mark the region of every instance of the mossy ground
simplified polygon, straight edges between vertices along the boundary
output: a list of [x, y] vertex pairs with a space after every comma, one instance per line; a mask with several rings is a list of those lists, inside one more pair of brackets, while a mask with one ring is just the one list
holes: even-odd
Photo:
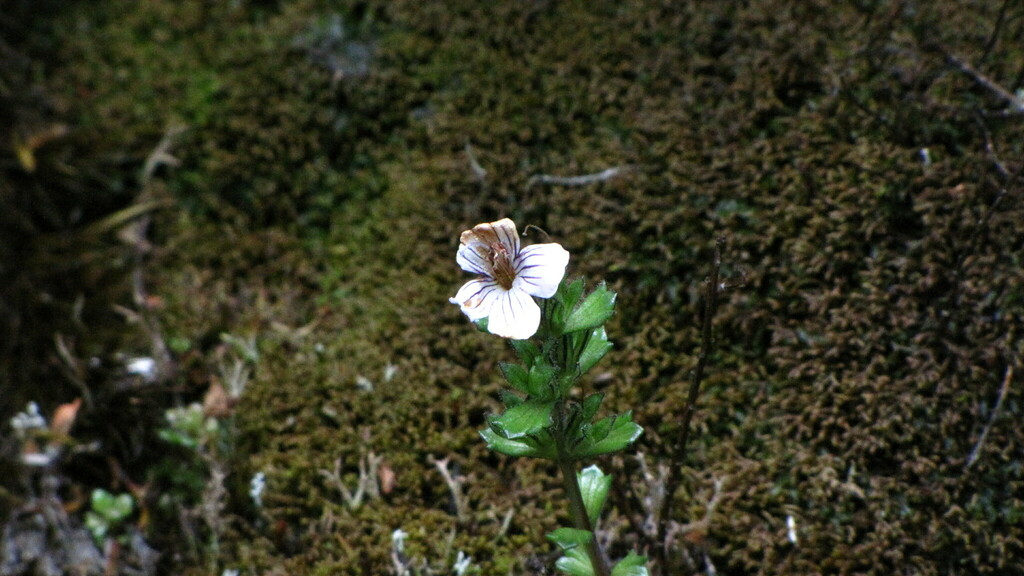
[[[40, 166], [32, 176], [7, 167], [39, 195], [58, 194], [65, 209], [90, 205], [77, 183], [113, 206], [130, 202], [144, 158], [171, 125], [188, 129], [171, 150], [181, 164], [161, 170], [150, 191], [167, 204], [155, 215], [145, 269], [163, 332], [178, 345], [179, 379], [157, 405], [200, 397], [215, 376], [221, 333], [255, 337], [260, 357], [236, 412], [231, 504], [217, 567], [267, 574], [380, 574], [390, 570], [391, 532], [405, 529], [408, 554], [450, 567], [457, 550], [469, 554], [482, 574], [527, 574], [533, 558], [551, 564], [544, 535], [566, 516], [553, 467], [491, 455], [475, 433], [498, 406], [498, 363], [512, 354], [501, 340], [475, 331], [446, 300], [466, 278], [453, 261], [460, 230], [504, 216], [542, 228], [574, 254], [569, 273], [607, 282], [621, 295], [608, 335], [616, 344], [600, 377], [585, 385], [606, 392], [608, 410], [632, 409], [646, 432], [637, 446], [653, 465], [669, 453], [699, 345], [700, 291], [716, 237], [726, 238], [725, 273], [746, 281], [727, 292], [716, 320], [716, 341], [679, 505], [681, 522], [702, 518], [715, 478], [723, 482], [722, 499], [707, 528], [684, 545], [696, 567], [680, 562], [673, 573], [704, 570], [704, 554], [721, 574], [1011, 574], [1024, 570], [1024, 438], [1019, 375], [992, 414], [1008, 366], [1021, 366], [1024, 301], [1024, 205], [1020, 183], [1023, 115], [949, 62], [953, 54], [1012, 91], [1024, 87], [1024, 12], [1014, 2], [707, 2], [686, 6], [661, 3], [551, 2], [179, 2], [107, 0], [69, 5], [45, 20], [53, 46], [30, 46], [51, 58], [40, 81], [75, 136], [40, 150]], [[395, 489], [353, 511], [320, 473], [341, 457], [343, 478], [354, 487], [360, 457], [372, 451], [396, 474]], [[640, 480], [630, 456], [600, 462], [615, 478], [613, 555], [625, 555], [641, 517], [629, 484]], [[87, 312], [126, 302], [124, 283], [100, 283], [119, 261], [84, 264], [90, 283], [60, 292], [69, 301], [84, 292]], [[629, 168], [618, 178], [580, 188], [530, 183], [533, 174], [590, 174], [616, 165]], [[469, 515], [461, 520], [432, 458], [449, 458], [464, 476]], [[262, 510], [247, 502], [248, 478], [259, 471], [268, 477]], [[111, 354], [109, 338], [79, 327], [81, 346]], [[142, 353], [148, 344], [129, 328], [121, 349]], [[965, 461], [992, 423], [975, 465]], [[786, 538], [789, 516], [797, 525], [798, 545]], [[69, 257], [75, 262], [99, 249], [92, 243]], [[11, 410], [32, 394], [24, 380]], [[57, 386], [61, 401], [74, 397], [75, 388]], [[467, 148], [487, 173], [474, 173]]]

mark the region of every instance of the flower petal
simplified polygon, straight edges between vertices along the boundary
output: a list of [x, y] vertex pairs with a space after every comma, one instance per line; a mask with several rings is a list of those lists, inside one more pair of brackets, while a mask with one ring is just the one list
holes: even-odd
[[497, 283], [489, 279], [477, 279], [468, 282], [461, 287], [455, 297], [448, 299], [451, 303], [459, 305], [461, 310], [471, 321], [475, 322], [490, 315], [491, 311], [501, 294], [505, 292]]
[[554, 243], [532, 245], [523, 248], [515, 264], [516, 278], [513, 285], [513, 289], [518, 288], [533, 296], [544, 298], [550, 298], [555, 294], [564, 275], [570, 255], [560, 244]]
[[495, 222], [479, 224], [461, 234], [460, 240], [463, 245], [473, 247], [481, 254], [486, 254], [493, 249], [493, 244], [502, 243], [513, 257], [518, 254], [520, 247], [519, 238], [515, 224], [511, 219], [506, 218]]
[[491, 309], [488, 321], [488, 332], [507, 338], [519, 340], [527, 339], [534, 335], [538, 329], [541, 317], [541, 311], [539, 307], [529, 294], [522, 290], [514, 287], [510, 290], [501, 292]]
[[492, 265], [485, 256], [487, 249], [481, 250], [482, 245], [476, 241], [470, 244], [464, 244], [459, 247], [456, 258], [458, 265], [465, 271], [478, 274], [484, 276], [492, 277]]
[[506, 218], [489, 224], [491, 226], [501, 242], [505, 245], [514, 259], [520, 252], [520, 241], [515, 223], [510, 219]]

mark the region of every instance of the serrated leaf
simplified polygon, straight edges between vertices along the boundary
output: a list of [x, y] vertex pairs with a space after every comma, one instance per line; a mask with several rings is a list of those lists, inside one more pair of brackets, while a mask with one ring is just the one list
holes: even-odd
[[613, 344], [608, 341], [604, 327], [600, 326], [592, 331], [590, 338], [579, 358], [579, 368], [581, 374], [586, 373], [613, 348]]
[[577, 479], [588, 516], [592, 525], [596, 525], [611, 485], [612, 477], [603, 473], [596, 465], [591, 465], [577, 474]]
[[594, 576], [593, 569], [586, 551], [579, 547], [577, 547], [566, 551], [564, 556], [558, 559], [556, 563], [556, 568], [560, 571], [571, 576]]
[[596, 414], [603, 400], [603, 394], [599, 393], [595, 393], [585, 398], [581, 406], [581, 421], [584, 423], [589, 423]]
[[529, 381], [529, 372], [521, 365], [512, 363], [500, 362], [499, 368], [508, 383], [514, 388], [526, 394], [530, 394]]
[[647, 558], [643, 556], [639, 556], [635, 552], [630, 551], [627, 557], [618, 562], [612, 570], [611, 576], [650, 576], [646, 566]]
[[541, 398], [546, 398], [551, 396], [551, 391], [548, 385], [557, 374], [558, 370], [546, 362], [539, 362], [533, 366], [529, 372], [528, 388], [530, 395]]
[[535, 344], [528, 340], [508, 340], [527, 369], [533, 366], [536, 360], [540, 355], [540, 351]]
[[539, 433], [537, 438], [508, 439], [489, 429], [484, 429], [479, 432], [482, 438], [487, 442], [488, 448], [502, 454], [510, 456], [553, 459], [555, 454], [550, 437], [546, 432]]
[[580, 277], [571, 282], [564, 281], [560, 285], [557, 294], [557, 298], [562, 305], [568, 310], [573, 310], [577, 305], [585, 287], [585, 283], [584, 278]]
[[497, 431], [504, 437], [508, 439], [515, 439], [535, 433], [551, 424], [551, 412], [554, 405], [554, 401], [544, 401], [528, 400], [523, 403], [508, 410], [503, 414], [493, 419], [490, 423], [492, 429]]
[[616, 293], [607, 289], [606, 284], [602, 283], [588, 296], [579, 307], [572, 311], [565, 323], [563, 330], [563, 334], [584, 330], [594, 329], [604, 324], [614, 312]]
[[500, 396], [502, 401], [505, 405], [507, 409], [513, 408], [523, 403], [524, 399], [513, 393], [509, 391], [501, 391]]
[[586, 545], [593, 537], [592, 532], [575, 528], [563, 527], [555, 530], [547, 535], [547, 538], [559, 546], [564, 551], [580, 546]]
[[592, 444], [599, 442], [605, 439], [611, 430], [617, 417], [615, 416], [611, 416], [602, 419], [593, 424], [587, 431], [586, 440]]
[[[577, 459], [615, 452], [621, 450], [636, 440], [642, 434], [643, 429], [632, 421], [632, 412], [627, 412], [617, 417], [613, 417], [610, 427], [605, 435], [597, 440], [598, 434], [594, 433], [573, 449], [573, 456]], [[610, 419], [604, 419], [593, 426], [592, 430], [597, 430], [599, 426]]]

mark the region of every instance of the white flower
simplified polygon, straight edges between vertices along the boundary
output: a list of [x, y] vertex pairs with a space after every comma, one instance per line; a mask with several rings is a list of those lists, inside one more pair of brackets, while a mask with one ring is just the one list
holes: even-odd
[[456, 260], [463, 270], [478, 274], [480, 278], [467, 282], [450, 301], [460, 306], [462, 312], [473, 322], [488, 318], [488, 332], [510, 339], [527, 339], [537, 332], [542, 312], [532, 297], [549, 298], [555, 294], [564, 275], [570, 254], [558, 243], [537, 244], [521, 248], [515, 224], [508, 218], [496, 222], [480, 224], [462, 233]]

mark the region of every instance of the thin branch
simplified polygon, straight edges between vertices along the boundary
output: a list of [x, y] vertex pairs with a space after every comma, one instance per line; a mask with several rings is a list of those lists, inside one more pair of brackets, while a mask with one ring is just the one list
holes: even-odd
[[1011, 0], [1004, 0], [1004, 1], [999, 10], [996, 21], [994, 25], [993, 30], [985, 46], [981, 56], [978, 62], [984, 62], [989, 56], [997, 41], [1003, 26], [1006, 20], [1006, 14]]
[[692, 533], [702, 534], [706, 534], [710, 527], [713, 516], [718, 506], [721, 502], [724, 479], [713, 478], [713, 492], [705, 507], [705, 513], [701, 519], [681, 525], [672, 522], [665, 536], [664, 548], [667, 552], [679, 536], [685, 536]]
[[[717, 298], [722, 286], [720, 282], [721, 258], [722, 248], [725, 242], [724, 238], [719, 238], [716, 243], [711, 274], [705, 285], [705, 305], [702, 329], [701, 347], [696, 368], [693, 372], [686, 405], [681, 418], [676, 446], [671, 456], [669, 467], [669, 475], [665, 485], [665, 492], [660, 519], [659, 535], [667, 535], [672, 517], [672, 508], [675, 494], [680, 482], [680, 471], [684, 464], [690, 433], [690, 426], [697, 402], [707, 360], [713, 348], [713, 319], [717, 309]], [[663, 568], [668, 553], [662, 548], [661, 557]]]
[[665, 496], [666, 479], [669, 473], [669, 467], [663, 463], [659, 463], [657, 467], [657, 474], [653, 473], [647, 463], [645, 454], [639, 451], [635, 456], [639, 465], [643, 483], [634, 483], [634, 486], [644, 486], [643, 494], [637, 494], [640, 503], [644, 513], [643, 523], [641, 527], [642, 531], [652, 539], [656, 538], [660, 527], [660, 517], [663, 507]]
[[960, 288], [961, 280], [964, 274], [963, 266], [969, 256], [975, 253], [983, 235], [988, 228], [988, 224], [999, 206], [1008, 194], [1008, 190], [1015, 184], [1021, 172], [1010, 173], [996, 152], [992, 140], [990, 132], [982, 119], [976, 116], [977, 122], [986, 142], [985, 149], [997, 171], [1004, 180], [995, 197], [979, 218], [968, 240], [966, 249], [960, 251], [953, 268], [954, 280], [953, 292], [952, 296], [958, 310], [964, 313], [965, 309], [960, 306], [961, 293]]
[[990, 91], [1002, 99], [1006, 101], [1015, 112], [1024, 112], [1024, 101], [1013, 93], [983, 74], [965, 61], [947, 52], [943, 49], [939, 48], [949, 63], [954, 65], [962, 72], [973, 79], [976, 83]]
[[60, 366], [65, 376], [81, 393], [88, 411], [94, 410], [95, 406], [89, 387], [85, 380], [84, 367], [83, 363], [75, 357], [72, 347], [74, 345], [69, 345], [62, 334], [58, 332], [54, 334], [55, 347], [59, 357], [62, 362]]
[[463, 490], [463, 486], [466, 481], [466, 477], [458, 473], [452, 474], [448, 467], [451, 459], [447, 458], [438, 460], [431, 455], [428, 458], [428, 462], [435, 465], [445, 482], [452, 496], [456, 511], [456, 517], [459, 524], [465, 524], [469, 518], [468, 504]]
[[980, 455], [981, 450], [994, 423], [998, 419], [1004, 400], [1007, 395], [1013, 375], [1013, 366], [1009, 365], [1006, 370], [1001, 388], [991, 415], [980, 436], [976, 444], [968, 456], [964, 468], [964, 474], [976, 463]]
[[[159, 321], [151, 309], [145, 285], [143, 270], [144, 257], [151, 247], [146, 237], [152, 217], [147, 207], [141, 215], [121, 236], [130, 243], [133, 254], [133, 266], [131, 276], [133, 302], [137, 309], [143, 327], [150, 339], [157, 368], [157, 380], [162, 381], [170, 380], [176, 370], [173, 358], [163, 336]], [[176, 140], [186, 129], [181, 126], [173, 126], [168, 128], [161, 140], [147, 158], [140, 175], [142, 189], [136, 201], [140, 207], [154, 204], [152, 200], [153, 193], [150, 187], [150, 182], [157, 168], [162, 165], [176, 166], [180, 163], [170, 152]]]
[[537, 184], [569, 186], [583, 186], [612, 179], [633, 170], [633, 166], [622, 166], [612, 167], [597, 173], [566, 177], [560, 176], [541, 174], [536, 174], [530, 177], [527, 183], [527, 189]]
[[379, 488], [377, 484], [378, 468], [383, 460], [383, 456], [377, 456], [373, 451], [360, 457], [358, 477], [355, 493], [351, 492], [342, 480], [342, 457], [335, 459], [333, 471], [319, 470], [319, 474], [333, 486], [342, 496], [350, 510], [356, 510], [362, 505], [365, 496], [370, 500], [375, 500], [380, 498]]

